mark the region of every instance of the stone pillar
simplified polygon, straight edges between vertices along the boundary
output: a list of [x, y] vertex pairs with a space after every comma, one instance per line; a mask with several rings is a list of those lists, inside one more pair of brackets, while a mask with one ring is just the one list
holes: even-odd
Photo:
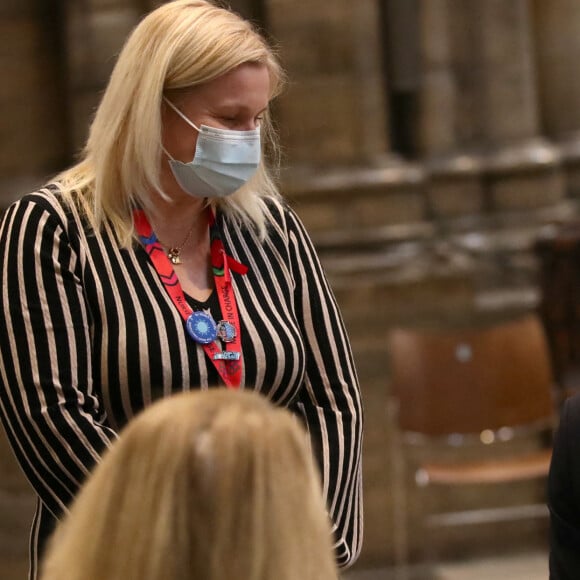
[[526, 210], [559, 203], [563, 196], [563, 185], [558, 153], [550, 143], [540, 138], [539, 110], [533, 54], [530, 5], [529, 0], [515, 0], [508, 2], [501, 0], [422, 0], [426, 88], [423, 100], [423, 140], [425, 155], [435, 165], [468, 169], [474, 167], [483, 174], [486, 197], [480, 199], [479, 210]]
[[580, 78], [578, 74], [578, 54], [580, 54], [580, 3], [575, 0], [533, 0], [533, 10], [535, 33], [537, 68], [537, 83], [541, 109], [541, 119], [544, 132], [559, 145], [563, 159], [568, 193], [576, 198], [580, 198], [580, 106]]
[[472, 147], [477, 131], [474, 125], [475, 117], [469, 96], [464, 92], [466, 84], [461, 77], [462, 71], [470, 70], [470, 66], [463, 62], [466, 57], [465, 51], [456, 49], [458, 44], [464, 44], [460, 34], [465, 31], [468, 11], [460, 4], [455, 6], [452, 0], [420, 0], [419, 6], [421, 63], [423, 76], [419, 96], [419, 120], [417, 134], [420, 152], [425, 161], [429, 177], [428, 192], [430, 209], [435, 218], [441, 219], [480, 214], [484, 209], [484, 194], [481, 176], [483, 163], [480, 154]]
[[[379, 255], [386, 241], [408, 236], [429, 236], [423, 189], [423, 175], [420, 169], [397, 160], [390, 150], [388, 108], [382, 58], [379, 0], [332, 0], [266, 0], [267, 30], [278, 44], [282, 62], [289, 76], [289, 85], [274, 107], [285, 156], [286, 169], [283, 175], [283, 194], [289, 198], [305, 223], [318, 249], [350, 330], [365, 398], [376, 411], [368, 415], [365, 427], [365, 459], [363, 463], [365, 488], [365, 540], [360, 563], [383, 562], [389, 557], [392, 544], [387, 517], [390, 510], [388, 435], [384, 373], [365, 363], [385, 360], [380, 339], [359, 343], [356, 322], [373, 320], [382, 329], [376, 312], [391, 304], [383, 294], [391, 289], [381, 278], [384, 272]], [[369, 264], [367, 275], [361, 275], [360, 264]], [[368, 337], [368, 322], [363, 332]]]
[[421, 122], [418, 129], [418, 137], [422, 154], [428, 158], [439, 157], [454, 153], [457, 148], [457, 126], [455, 122], [457, 102], [457, 84], [452, 67], [453, 57], [450, 35], [450, 25], [449, 0], [421, 0], [420, 5], [420, 30], [421, 40], [420, 44], [423, 76], [421, 88]]
[[115, 62], [115, 56], [119, 51], [130, 32], [147, 8], [144, 0], [82, 0], [67, 3], [65, 16], [67, 36], [66, 66], [68, 82], [67, 86], [69, 106], [69, 138], [74, 152], [84, 145], [91, 117], [98, 104], [101, 92], [106, 85]]
[[[536, 136], [538, 129], [538, 108], [533, 65], [533, 49], [531, 38], [529, 5], [527, 0], [513, 0], [507, 3], [502, 0], [488, 0], [482, 3], [476, 0], [468, 0], [473, 20], [472, 26], [477, 25], [478, 34], [476, 38], [479, 45], [476, 49], [475, 60], [476, 72], [479, 76], [480, 99], [476, 99], [481, 105], [480, 125], [483, 135], [490, 144], [497, 146], [527, 140]], [[455, 0], [455, 6], [460, 1]]]
[[375, 161], [387, 152], [385, 96], [380, 62], [379, 15], [377, 1], [357, 3], [346, 0], [336, 0], [332, 3], [307, 0], [267, 0], [268, 29], [280, 45], [282, 59], [291, 81], [285, 95], [280, 98], [277, 109], [285, 145], [292, 165], [365, 165]]
[[495, 150], [487, 159], [487, 175], [490, 187], [490, 202], [493, 208], [510, 210], [528, 209], [556, 204], [565, 196], [559, 154], [554, 146], [540, 137], [539, 109], [533, 53], [530, 0], [514, 0], [507, 2], [500, 0], [489, 0], [483, 3], [476, 0], [470, 0], [474, 16], [479, 24], [481, 43], [478, 65], [482, 76], [480, 109], [485, 140]]
[[278, 45], [281, 59], [290, 79], [287, 88], [274, 107], [284, 152], [283, 191], [293, 201], [316, 241], [327, 233], [330, 241], [344, 247], [359, 241], [386, 225], [423, 221], [425, 206], [421, 189], [422, 175], [419, 170], [398, 161], [390, 151], [387, 103], [382, 58], [379, 0], [371, 0], [357, 3], [350, 0], [336, 0], [330, 3], [319, 0], [266, 0], [265, 14], [268, 31]]
[[0, 86], [0, 105], [3, 112], [0, 116], [0, 133], [2, 140], [0, 159], [0, 209], [16, 198], [39, 185], [46, 177], [58, 169], [66, 156], [64, 136], [66, 132], [65, 111], [62, 76], [59, 66], [60, 51], [59, 40], [58, 2], [54, 0], [3, 0], [0, 6], [0, 69], [2, 73], [2, 82]]
[[[59, 2], [55, 0], [3, 0], [0, 4], [0, 69], [2, 76], [0, 89], [0, 212], [11, 202], [39, 186], [51, 175], [59, 170], [66, 157], [66, 124], [63, 80], [60, 59], [62, 53]], [[0, 425], [0, 578], [25, 578], [28, 567], [28, 536], [34, 510], [35, 495], [15, 459], [4, 431]]]

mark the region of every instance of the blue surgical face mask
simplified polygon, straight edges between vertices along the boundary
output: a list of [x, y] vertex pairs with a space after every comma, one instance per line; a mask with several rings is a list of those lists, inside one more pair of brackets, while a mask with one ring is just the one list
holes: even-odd
[[193, 160], [186, 163], [176, 160], [164, 149], [169, 158], [169, 165], [177, 182], [185, 192], [193, 196], [211, 198], [225, 197], [232, 194], [246, 183], [256, 171], [260, 163], [261, 155], [260, 132], [259, 128], [247, 131], [227, 130], [209, 127], [202, 124], [199, 128], [172, 103], [164, 97], [166, 102], [179, 116], [199, 133]]

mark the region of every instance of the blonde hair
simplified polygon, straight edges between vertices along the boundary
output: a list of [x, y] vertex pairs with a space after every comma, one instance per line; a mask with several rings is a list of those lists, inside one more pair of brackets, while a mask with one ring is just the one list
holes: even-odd
[[[246, 63], [265, 65], [269, 73], [272, 99], [280, 92], [284, 76], [273, 51], [251, 24], [232, 12], [204, 0], [174, 0], [161, 6], [147, 15], [133, 31], [119, 55], [94, 119], [79, 163], [55, 177], [66, 200], [77, 200], [92, 227], [98, 230], [106, 220], [110, 222], [122, 246], [130, 246], [134, 235], [132, 213], [135, 206], [151, 208], [150, 191], [158, 191], [163, 196], [160, 179], [162, 121], [161, 116], [163, 94], [168, 91], [193, 87], [212, 80]], [[232, 218], [249, 226], [255, 226], [263, 236], [265, 231], [264, 197], [278, 197], [278, 191], [270, 171], [263, 158], [259, 169], [250, 181], [230, 197], [212, 202]], [[278, 147], [270, 116], [266, 114], [261, 124], [266, 153], [274, 166], [278, 166]]]
[[254, 392], [213, 389], [173, 396], [151, 406], [132, 421], [106, 454], [77, 497], [69, 514], [59, 526], [50, 543], [41, 574], [41, 580], [223, 580], [337, 580], [337, 570], [332, 549], [330, 524], [324, 505], [319, 477], [304, 429], [287, 409], [274, 407], [266, 398]]

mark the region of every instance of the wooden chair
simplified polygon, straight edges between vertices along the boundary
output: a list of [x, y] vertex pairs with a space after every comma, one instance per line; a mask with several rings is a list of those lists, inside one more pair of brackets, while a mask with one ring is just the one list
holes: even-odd
[[[405, 566], [409, 561], [408, 530], [409, 504], [407, 492], [413, 485], [406, 476], [411, 466], [414, 477], [414, 506], [419, 502], [420, 542], [433, 561], [435, 553], [430, 548], [430, 539], [435, 528], [491, 522], [502, 522], [548, 515], [544, 501], [528, 505], [514, 505], [456, 510], [430, 510], [426, 495], [445, 486], [452, 489], [451, 500], [460, 485], [505, 484], [548, 476], [551, 434], [555, 424], [555, 408], [552, 397], [553, 385], [548, 349], [541, 324], [537, 316], [531, 314], [520, 318], [478, 328], [440, 329], [394, 328], [389, 331], [387, 340], [395, 432], [393, 456], [396, 460], [395, 534], [399, 541], [396, 551], [398, 565]], [[535, 440], [532, 446], [515, 442]]]

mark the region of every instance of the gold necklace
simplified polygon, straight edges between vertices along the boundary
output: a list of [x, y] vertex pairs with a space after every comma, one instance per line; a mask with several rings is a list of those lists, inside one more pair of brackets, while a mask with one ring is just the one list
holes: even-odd
[[[186, 245], [190, 238], [192, 234], [195, 227], [195, 222], [188, 232], [185, 238], [180, 245], [171, 246], [166, 250], [166, 254], [172, 264], [177, 265], [182, 263], [180, 256], [181, 252]], [[164, 247], [165, 244], [159, 240], [159, 241]]]

